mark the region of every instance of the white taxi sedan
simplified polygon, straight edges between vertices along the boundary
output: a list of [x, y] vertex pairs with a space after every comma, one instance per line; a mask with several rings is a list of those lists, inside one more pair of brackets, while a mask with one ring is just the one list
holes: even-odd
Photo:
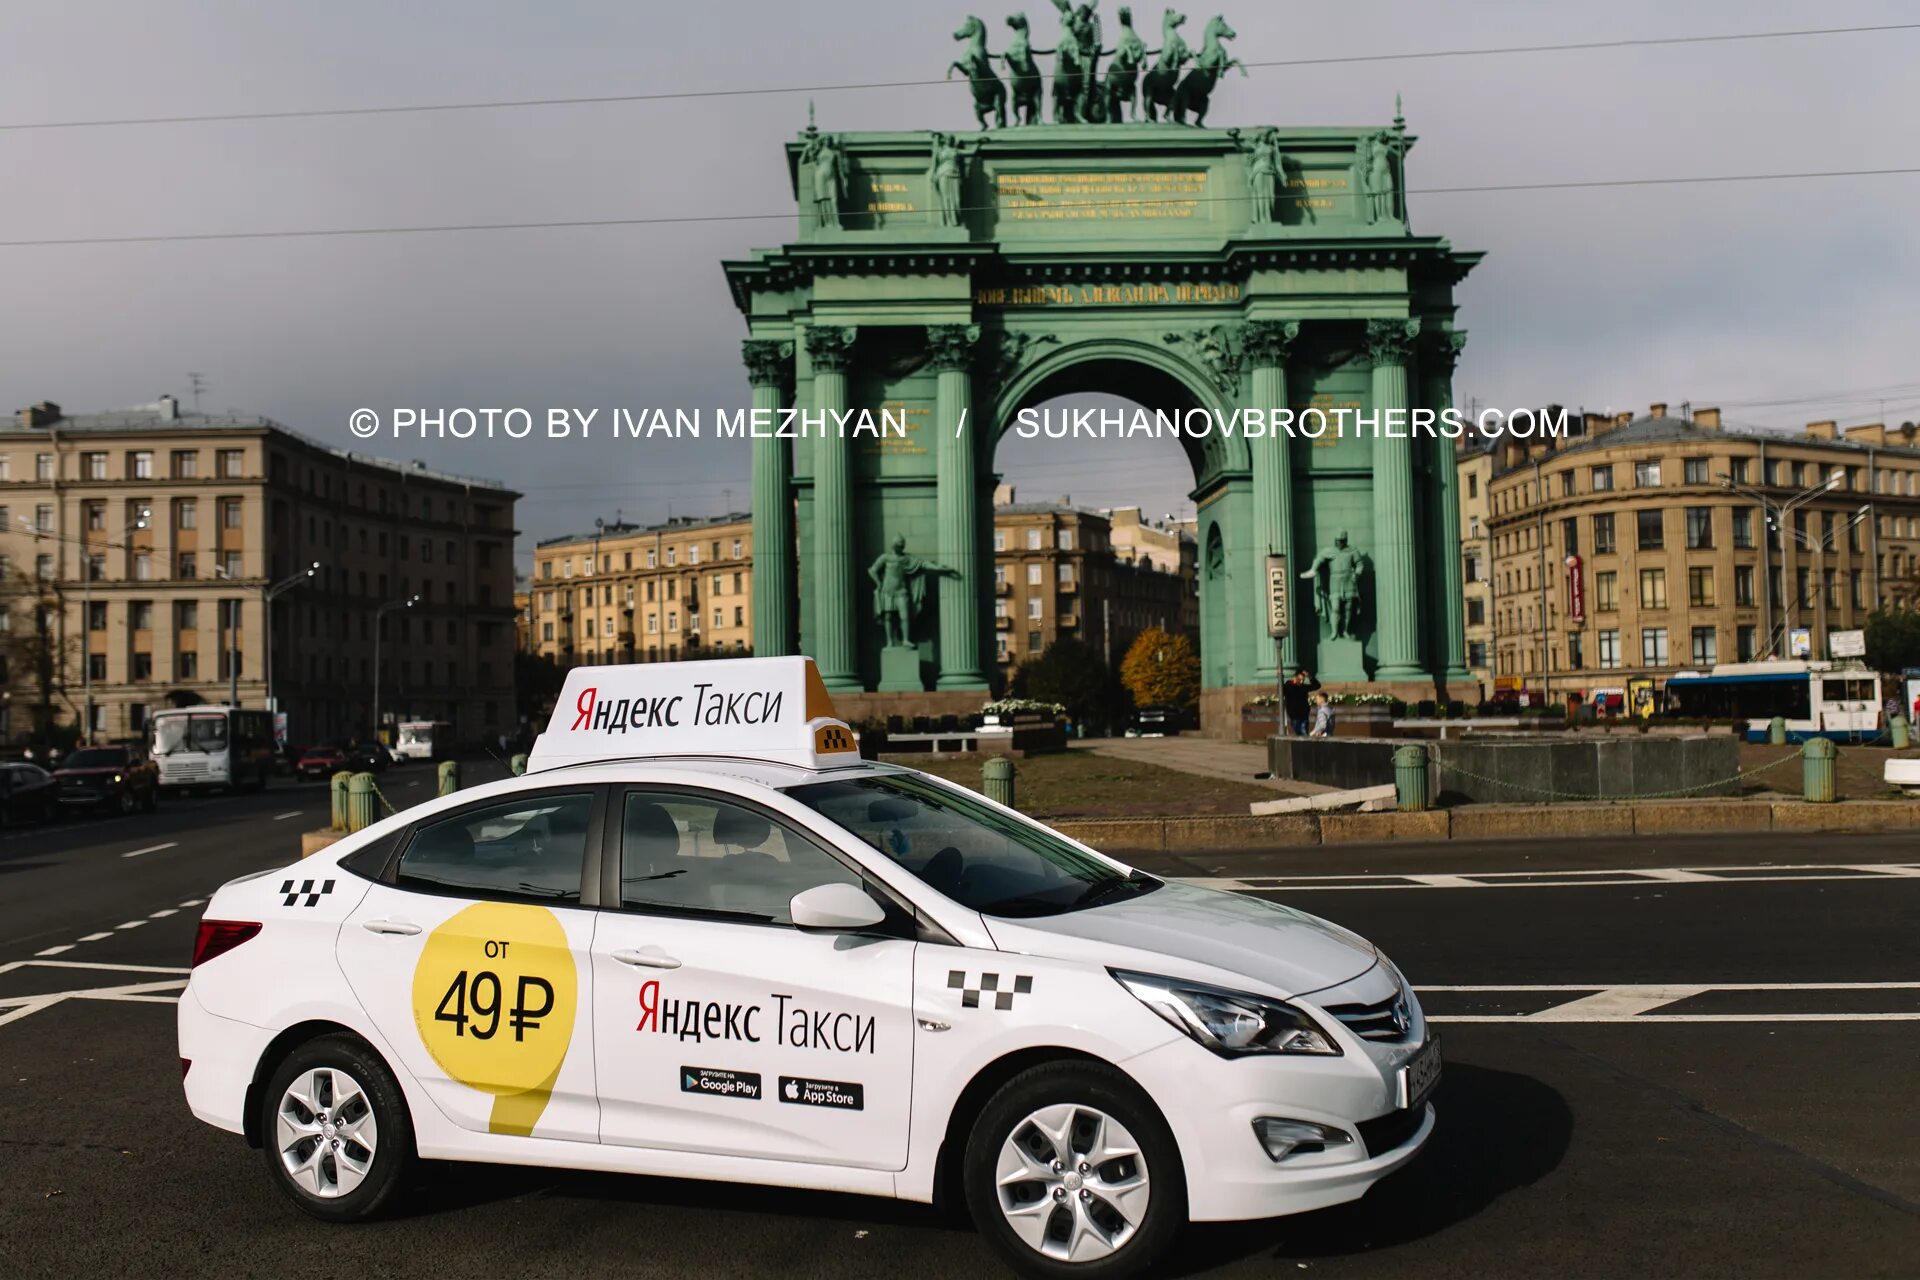
[[909, 769], [862, 761], [806, 658], [576, 669], [525, 776], [460, 792], [393, 816], [298, 864], [229, 883], [209, 901], [178, 1015], [184, 1090], [194, 1114], [261, 1147], [272, 1179], [309, 1214], [332, 1221], [360, 1220], [391, 1206], [417, 1158], [553, 1166], [847, 1191], [923, 1201], [958, 1192], [984, 1234], [1017, 1269], [1034, 1275], [1113, 1276], [1148, 1272], [1187, 1221], [1265, 1218], [1349, 1201], [1414, 1156], [1431, 1133], [1440, 1056], [1410, 987], [1391, 963], [1361, 937], [1291, 908], [1151, 877], [968, 791]]

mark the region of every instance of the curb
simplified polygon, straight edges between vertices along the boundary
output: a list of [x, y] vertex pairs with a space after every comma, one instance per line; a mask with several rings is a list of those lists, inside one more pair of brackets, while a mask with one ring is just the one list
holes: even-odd
[[1048, 824], [1097, 849], [1158, 853], [1416, 841], [1531, 839], [1811, 832], [1874, 832], [1920, 830], [1920, 801], [1886, 800], [1834, 802], [1673, 800], [1632, 803], [1568, 805], [1476, 805], [1417, 812], [1346, 813], [1120, 819], [1062, 819]]

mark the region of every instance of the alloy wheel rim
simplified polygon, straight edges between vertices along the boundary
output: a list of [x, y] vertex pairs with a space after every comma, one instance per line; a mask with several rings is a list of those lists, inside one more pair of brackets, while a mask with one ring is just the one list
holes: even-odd
[[1014, 1233], [1030, 1248], [1048, 1258], [1067, 1263], [1093, 1262], [1126, 1247], [1144, 1221], [1151, 1195], [1149, 1172], [1136, 1139], [1118, 1120], [1095, 1108], [1066, 1102], [1038, 1109], [1014, 1126], [1004, 1142], [996, 1168], [996, 1188], [1002, 1213]]
[[363, 1183], [375, 1159], [379, 1139], [377, 1122], [366, 1090], [348, 1073], [332, 1067], [318, 1067], [301, 1074], [288, 1085], [276, 1109], [276, 1145], [283, 1168], [298, 1189], [318, 1199], [333, 1199], [350, 1194]]

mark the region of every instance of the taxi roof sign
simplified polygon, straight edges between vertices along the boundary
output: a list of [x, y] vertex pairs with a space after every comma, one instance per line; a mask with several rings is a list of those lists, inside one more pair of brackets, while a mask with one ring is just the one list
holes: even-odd
[[859, 755], [852, 729], [839, 718], [812, 659], [797, 656], [579, 667], [570, 671], [549, 723], [529, 753], [528, 772], [568, 765], [627, 758], [690, 755], [728, 755], [817, 767], [857, 763]]

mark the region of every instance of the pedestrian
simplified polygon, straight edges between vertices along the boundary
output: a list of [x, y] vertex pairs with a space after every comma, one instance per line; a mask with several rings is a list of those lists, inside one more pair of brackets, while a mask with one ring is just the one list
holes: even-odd
[[1309, 736], [1322, 739], [1333, 735], [1334, 714], [1329, 694], [1321, 693], [1316, 695], [1312, 726]]
[[1283, 709], [1287, 719], [1289, 733], [1293, 736], [1305, 736], [1308, 729], [1309, 707], [1309, 696], [1322, 687], [1309, 671], [1300, 668], [1282, 687]]

